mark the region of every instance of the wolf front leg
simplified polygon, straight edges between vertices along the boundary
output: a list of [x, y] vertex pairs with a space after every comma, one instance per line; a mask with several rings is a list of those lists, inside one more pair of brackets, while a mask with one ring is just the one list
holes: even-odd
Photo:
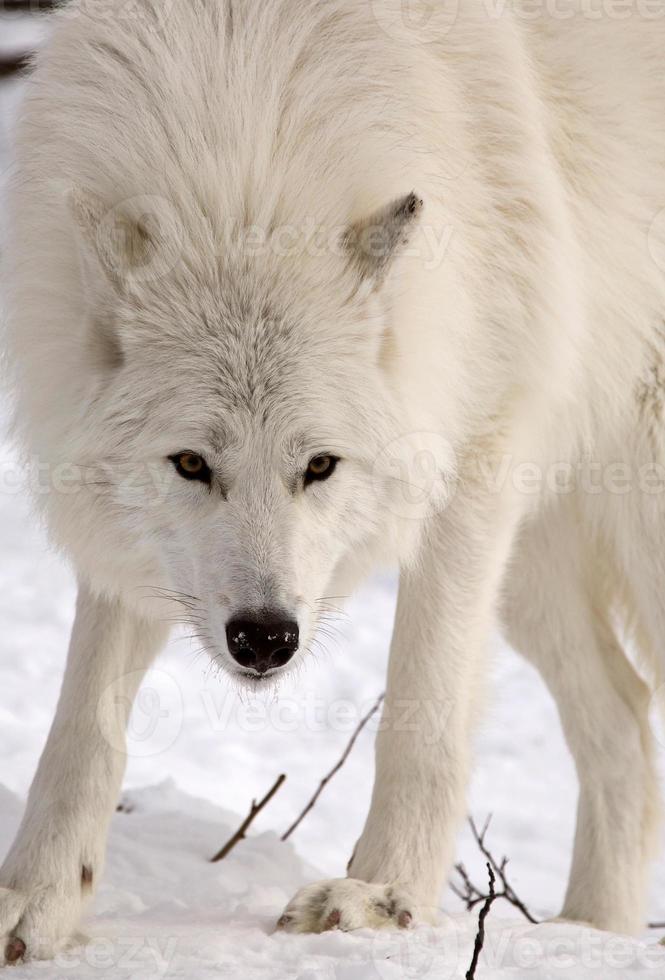
[[109, 822], [117, 800], [126, 763], [124, 730], [128, 712], [146, 669], [167, 637], [166, 627], [140, 619], [119, 601], [94, 597], [84, 588], [80, 590], [66, 671], [56, 716], [29, 794], [26, 811], [14, 843], [0, 871], [0, 962], [12, 963], [24, 958], [51, 958], [60, 942], [68, 940], [77, 926], [83, 908], [101, 874]]
[[388, 678], [384, 715], [377, 741], [375, 783], [370, 812], [349, 868], [349, 878], [305, 887], [287, 908], [278, 925], [290, 931], [320, 931], [330, 927], [405, 926], [413, 919], [430, 919], [438, 906], [441, 888], [453, 858], [455, 835], [464, 813], [472, 726], [478, 710], [479, 681], [485, 673], [484, 654], [494, 621], [497, 594], [520, 514], [519, 501], [512, 496], [488, 490], [459, 491], [453, 503], [425, 529], [421, 554], [414, 565], [402, 570]]

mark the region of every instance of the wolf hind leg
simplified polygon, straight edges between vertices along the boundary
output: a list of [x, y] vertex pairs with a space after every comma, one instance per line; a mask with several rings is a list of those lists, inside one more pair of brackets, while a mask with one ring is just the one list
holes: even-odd
[[658, 827], [659, 803], [648, 714], [651, 692], [625, 655], [610, 625], [603, 579], [606, 573], [592, 550], [584, 547], [571, 503], [525, 529], [519, 539], [507, 588], [505, 615], [508, 639], [539, 669], [557, 703], [567, 743], [574, 758], [579, 780], [577, 823], [572, 866], [562, 914], [565, 918], [587, 922], [599, 928], [621, 932], [635, 932], [642, 926], [648, 862], [654, 850]]

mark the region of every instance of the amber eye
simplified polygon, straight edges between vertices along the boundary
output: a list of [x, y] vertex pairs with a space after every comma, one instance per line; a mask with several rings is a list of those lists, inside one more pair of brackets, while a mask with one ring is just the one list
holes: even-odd
[[306, 472], [304, 481], [306, 486], [315, 481], [322, 481], [327, 479], [333, 474], [340, 458], [330, 455], [320, 455], [312, 459], [309, 464]]
[[196, 480], [208, 484], [211, 482], [211, 472], [204, 458], [195, 453], [185, 451], [173, 455], [169, 457], [176, 469], [179, 475], [188, 480], [192, 481]]

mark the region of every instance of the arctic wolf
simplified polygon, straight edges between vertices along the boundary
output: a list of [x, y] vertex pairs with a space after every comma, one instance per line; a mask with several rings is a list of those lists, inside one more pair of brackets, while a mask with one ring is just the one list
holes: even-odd
[[[71, 932], [102, 873], [106, 832], [123, 777], [118, 693], [130, 701], [177, 615], [191, 622], [214, 662], [240, 684], [269, 684], [306, 659], [322, 615], [379, 561], [399, 562], [401, 578], [371, 809], [347, 876], [307, 888], [286, 908], [279, 925], [293, 931], [399, 925], [427, 918], [439, 902], [464, 807], [471, 740], [491, 632], [500, 620], [511, 642], [540, 669], [556, 700], [580, 781], [578, 829], [563, 916], [617, 931], [641, 927], [647, 865], [658, 838], [658, 804], [648, 712], [665, 668], [665, 438], [665, 24], [652, 8], [594, 15], [574, 0], [549, 7], [349, 0], [148, 0], [130, 10], [119, 2], [63, 7], [31, 80], [18, 131], [6, 253], [7, 336], [18, 439], [49, 485], [37, 495], [54, 539], [77, 567], [80, 595], [61, 700], [19, 833], [0, 874], [0, 927], [7, 960], [47, 955]], [[641, 671], [623, 653], [628, 626]], [[400, 725], [404, 703], [421, 723]]]

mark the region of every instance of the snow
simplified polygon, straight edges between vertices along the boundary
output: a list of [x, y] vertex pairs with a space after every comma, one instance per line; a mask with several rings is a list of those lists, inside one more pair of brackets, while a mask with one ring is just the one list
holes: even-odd
[[[54, 963], [34, 963], [12, 969], [12, 978], [65, 977], [89, 980], [122, 976], [132, 980], [232, 978], [296, 980], [402, 980], [409, 977], [448, 980], [462, 976], [468, 966], [475, 933], [475, 917], [464, 914], [444, 915], [438, 927], [419, 927], [407, 933], [335, 932], [319, 936], [296, 936], [272, 932], [276, 918], [295, 888], [318, 875], [270, 830], [251, 836], [218, 865], [206, 860], [237, 826], [239, 817], [208, 802], [183, 793], [169, 780], [157, 786], [128, 793], [131, 812], [117, 814], [112, 830], [107, 871], [96, 900], [96, 917], [85, 924], [90, 943], [60, 953]], [[497, 917], [491, 920], [479, 976], [531, 980], [535, 976], [601, 980], [662, 975], [665, 952], [658, 946], [569, 925], [551, 924], [534, 927]], [[6, 791], [0, 793], [0, 848], [8, 842], [20, 816], [21, 802]]]
[[[271, 933], [277, 917], [298, 886], [319, 878], [341, 876], [368, 809], [373, 770], [372, 747], [377, 718], [362, 732], [350, 758], [287, 844], [279, 839], [339, 757], [357, 723], [382, 690], [394, 606], [395, 578], [389, 573], [377, 576], [347, 605], [347, 615], [324, 650], [273, 695], [240, 696], [184, 638], [174, 638], [145, 683], [131, 725], [124, 809], [113, 820], [106, 872], [84, 929], [91, 942], [61, 954], [56, 962], [14, 967], [14, 978], [184, 978], [198, 980], [222, 976], [247, 980], [389, 980], [463, 977], [469, 965], [477, 921], [448, 890], [442, 899], [441, 925], [397, 933], [338, 933], [307, 937]], [[511, 884], [537, 917], [551, 918], [560, 907], [570, 859], [577, 793], [573, 766], [563, 742], [555, 706], [535, 672], [497, 639], [485, 714], [479, 723], [470, 810], [479, 822], [494, 813], [488, 840], [496, 856], [508, 855]], [[71, 570], [52, 552], [29, 510], [9, 443], [0, 442], [0, 856], [9, 846], [54, 711], [74, 609], [75, 588]], [[602, 980], [665, 976], [665, 953], [654, 930], [635, 940], [560, 923], [530, 926], [509, 906], [498, 902], [491, 911], [478, 978]], [[208, 860], [240, 825], [254, 797], [262, 797], [283, 771], [287, 781], [253, 825], [248, 837], [219, 865]], [[466, 827], [459, 837], [459, 855], [479, 883], [484, 880], [484, 866]], [[665, 920], [665, 861], [655, 867], [650, 904], [651, 919]], [[7, 118], [17, 87], [0, 88], [0, 175], [7, 148]]]

